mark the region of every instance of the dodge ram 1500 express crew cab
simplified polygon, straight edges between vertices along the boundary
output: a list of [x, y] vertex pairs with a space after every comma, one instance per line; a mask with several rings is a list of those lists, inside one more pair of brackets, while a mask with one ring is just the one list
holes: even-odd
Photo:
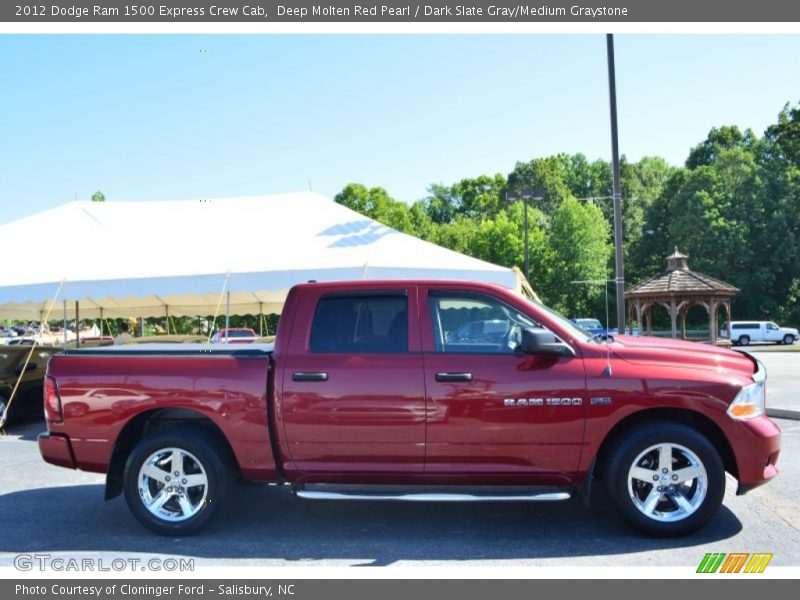
[[70, 350], [51, 358], [44, 390], [48, 433], [39, 436], [40, 454], [52, 464], [106, 474], [106, 499], [123, 492], [132, 512], [146, 527], [163, 534], [181, 535], [197, 530], [212, 517], [237, 479], [286, 484], [299, 497], [313, 499], [466, 501], [555, 501], [577, 496], [587, 499], [593, 481], [600, 481], [623, 516], [634, 527], [651, 535], [681, 535], [696, 530], [712, 518], [723, 500], [726, 470], [738, 480], [738, 494], [775, 477], [781, 431], [765, 414], [765, 371], [750, 355], [695, 343], [623, 336], [605, 340], [595, 338], [548, 309], [509, 290], [485, 284], [441, 281], [363, 281], [297, 285], [288, 295], [275, 344], [222, 347], [217, 345], [122, 347]]

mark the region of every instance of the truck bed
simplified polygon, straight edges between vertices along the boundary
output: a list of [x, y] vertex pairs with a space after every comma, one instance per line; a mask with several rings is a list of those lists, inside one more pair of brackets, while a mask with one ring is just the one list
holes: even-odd
[[56, 383], [63, 409], [63, 421], [49, 424], [51, 444], [65, 446], [65, 440], [70, 439], [69, 447], [59, 452], [54, 463], [95, 472], [106, 472], [113, 458], [117, 440], [138, 427], [147, 419], [175, 423], [190, 416], [204, 419], [225, 437], [245, 479], [272, 481], [277, 477], [269, 430], [268, 410], [272, 344], [244, 345], [209, 344], [168, 344], [128, 345], [73, 349], [54, 355], [49, 364], [48, 374]]

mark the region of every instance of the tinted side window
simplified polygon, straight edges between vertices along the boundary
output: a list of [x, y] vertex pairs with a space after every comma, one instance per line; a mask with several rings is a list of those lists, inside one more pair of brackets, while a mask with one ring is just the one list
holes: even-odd
[[501, 302], [488, 297], [437, 294], [428, 297], [437, 352], [496, 354], [513, 354], [521, 339], [522, 328], [539, 327], [531, 319]]
[[408, 351], [408, 301], [406, 296], [394, 295], [362, 295], [348, 296], [330, 296], [321, 298], [317, 306], [311, 328], [310, 347], [311, 352], [350, 353], [399, 353]]

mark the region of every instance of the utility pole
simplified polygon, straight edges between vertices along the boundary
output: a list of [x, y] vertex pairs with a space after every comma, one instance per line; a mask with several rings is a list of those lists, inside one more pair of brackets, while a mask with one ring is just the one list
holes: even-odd
[[614, 47], [613, 34], [607, 34], [607, 52], [610, 106], [612, 153], [614, 228], [616, 281], [617, 317], [618, 333], [625, 334], [624, 266], [623, 261], [623, 243], [621, 197], [618, 134]]
[[530, 278], [529, 253], [529, 236], [528, 213], [528, 205], [530, 199], [539, 200], [544, 200], [545, 191], [540, 189], [530, 189], [526, 188], [518, 191], [506, 191], [506, 200], [509, 201], [519, 198], [523, 199], [524, 209], [524, 274], [526, 279]]

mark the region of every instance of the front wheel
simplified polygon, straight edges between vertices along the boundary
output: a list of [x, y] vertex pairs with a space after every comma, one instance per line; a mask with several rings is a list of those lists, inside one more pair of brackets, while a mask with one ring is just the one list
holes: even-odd
[[124, 473], [124, 491], [126, 500], [135, 517], [145, 526], [158, 534], [178, 536], [193, 533], [205, 525], [217, 510], [230, 485], [229, 469], [222, 458], [221, 448], [205, 439], [198, 431], [187, 428], [177, 428], [146, 437], [134, 448], [127, 460]]
[[633, 430], [624, 436], [612, 450], [608, 458], [604, 479], [607, 491], [617, 508], [628, 523], [641, 532], [658, 537], [675, 537], [689, 534], [703, 527], [714, 515], [721, 505], [725, 488], [725, 475], [723, 463], [717, 451], [707, 438], [695, 430], [677, 423], [666, 421], [652, 421]]
[[793, 335], [789, 334], [786, 334], [783, 339], [783, 343], [786, 345], [790, 345], [794, 344], [795, 339]]

